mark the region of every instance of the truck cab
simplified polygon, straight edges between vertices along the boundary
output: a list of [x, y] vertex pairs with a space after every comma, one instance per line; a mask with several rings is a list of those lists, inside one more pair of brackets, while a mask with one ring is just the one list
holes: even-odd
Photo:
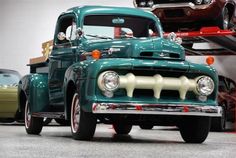
[[70, 124], [73, 138], [81, 140], [91, 140], [94, 134], [97, 122], [112, 124], [117, 134], [128, 134], [134, 124], [144, 128], [157, 125], [175, 125], [179, 127], [181, 135], [186, 142], [202, 143], [207, 137], [210, 125], [210, 117], [221, 117], [221, 109], [216, 102], [218, 78], [215, 69], [206, 65], [193, 64], [185, 60], [185, 53], [182, 46], [163, 37], [162, 27], [157, 17], [151, 13], [137, 9], [120, 7], [84, 6], [71, 8], [58, 17], [54, 38], [50, 45], [53, 45], [51, 52], [46, 51], [41, 61], [34, 60], [29, 64], [31, 72], [20, 80], [18, 90], [19, 108], [25, 117], [25, 126], [27, 134], [39, 134], [43, 126], [43, 117], [63, 120]]

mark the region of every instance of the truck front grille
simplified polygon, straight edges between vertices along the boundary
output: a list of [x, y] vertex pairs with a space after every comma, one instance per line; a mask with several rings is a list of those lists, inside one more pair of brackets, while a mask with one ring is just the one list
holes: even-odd
[[170, 10], [164, 10], [164, 12], [165, 16], [169, 18], [184, 17], [185, 15], [185, 13], [183, 9], [177, 9], [173, 10], [169, 9]]
[[[108, 70], [116, 72], [119, 76], [119, 85], [115, 91], [113, 97], [116, 98], [120, 98], [126, 96], [130, 98], [139, 100], [142, 98], [151, 99], [149, 100], [158, 99], [161, 101], [169, 100], [176, 101], [182, 100], [189, 101], [198, 100], [199, 93], [197, 90], [197, 82], [198, 78], [202, 76], [206, 76], [206, 74], [199, 72], [189, 72], [185, 69], [171, 68], [161, 68], [161, 70], [158, 68], [155, 69], [151, 67], [133, 67], [133, 70], [123, 70], [125, 69], [120, 70], [118, 69]], [[103, 91], [100, 87], [100, 82], [103, 75], [106, 71], [105, 71], [99, 75], [97, 83], [99, 88]]]
[[135, 88], [136, 89], [143, 89], [152, 90], [156, 99], [160, 99], [160, 95], [163, 90], [168, 90], [175, 91], [179, 92], [179, 99], [180, 97], [183, 101], [184, 100], [188, 91], [192, 91], [196, 93], [197, 95], [196, 88], [196, 79], [189, 79], [185, 76], [180, 76], [179, 78], [171, 77], [164, 77], [159, 74], [157, 74], [153, 76], [136, 76], [132, 73], [128, 73], [128, 74], [120, 76], [119, 77], [119, 84], [120, 82], [119, 88], [124, 89], [126, 89], [127, 95], [127, 96], [132, 97], [133, 97]]

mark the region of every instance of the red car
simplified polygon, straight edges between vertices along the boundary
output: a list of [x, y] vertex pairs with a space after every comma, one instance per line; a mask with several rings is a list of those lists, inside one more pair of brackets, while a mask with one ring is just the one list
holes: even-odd
[[223, 76], [219, 76], [218, 96], [218, 103], [222, 108], [223, 113], [221, 118], [212, 118], [212, 130], [217, 131], [221, 131], [225, 130], [226, 126], [226, 122], [230, 122], [235, 123], [235, 114], [236, 116], [235, 110], [236, 106], [236, 82], [231, 79]]
[[160, 18], [163, 25], [164, 31], [185, 31], [198, 30], [204, 26], [217, 26], [222, 29], [233, 29], [234, 25], [236, 21], [236, 14], [235, 10], [236, 4], [236, 0], [134, 0], [135, 7], [151, 11]]

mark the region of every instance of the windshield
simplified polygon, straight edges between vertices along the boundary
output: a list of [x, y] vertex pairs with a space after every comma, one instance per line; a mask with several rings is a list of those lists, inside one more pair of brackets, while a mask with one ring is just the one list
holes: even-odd
[[104, 39], [125, 38], [139, 38], [144, 37], [157, 36], [159, 35], [158, 30], [156, 27], [155, 22], [154, 20], [142, 17], [115, 15], [117, 16], [111, 15], [91, 15], [85, 17], [83, 27], [84, 35], [86, 39]]
[[18, 84], [20, 77], [17, 73], [11, 72], [0, 72], [0, 86], [13, 86]]

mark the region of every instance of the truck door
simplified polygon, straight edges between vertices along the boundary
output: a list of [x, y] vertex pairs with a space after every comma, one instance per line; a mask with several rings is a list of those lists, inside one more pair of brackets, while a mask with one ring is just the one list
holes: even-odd
[[50, 105], [63, 105], [63, 96], [64, 98], [63, 89], [63, 84], [65, 72], [69, 66], [73, 64], [76, 61], [75, 56], [77, 49], [77, 43], [75, 35], [76, 27], [76, 19], [75, 15], [71, 14], [66, 14], [68, 15], [64, 15], [60, 16], [58, 20], [54, 38], [54, 46], [51, 54], [49, 58], [49, 94]]

